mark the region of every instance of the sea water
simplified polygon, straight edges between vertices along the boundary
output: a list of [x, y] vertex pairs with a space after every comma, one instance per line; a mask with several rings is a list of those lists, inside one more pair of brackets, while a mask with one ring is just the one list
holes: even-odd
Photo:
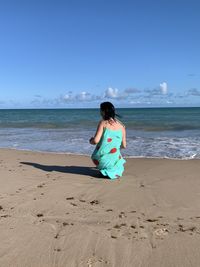
[[[14, 109], [6, 110], [0, 109], [0, 148], [6, 148], [25, 149], [25, 150], [80, 154], [90, 155], [95, 147], [89, 144], [89, 140], [95, 133], [98, 122], [100, 119], [99, 109]], [[127, 149], [122, 151], [123, 155], [129, 157], [187, 159], [200, 158], [200, 108], [140, 108], [136, 109], [132, 108], [117, 109], [117, 113], [121, 116], [120, 120], [126, 125], [127, 133]]]

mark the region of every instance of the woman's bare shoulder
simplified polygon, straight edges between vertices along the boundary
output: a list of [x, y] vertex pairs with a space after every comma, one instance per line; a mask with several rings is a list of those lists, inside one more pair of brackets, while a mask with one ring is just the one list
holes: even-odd
[[118, 119], [116, 119], [117, 123], [123, 128], [125, 128], [125, 125]]
[[105, 121], [104, 120], [100, 120], [98, 124], [99, 127], [105, 127]]

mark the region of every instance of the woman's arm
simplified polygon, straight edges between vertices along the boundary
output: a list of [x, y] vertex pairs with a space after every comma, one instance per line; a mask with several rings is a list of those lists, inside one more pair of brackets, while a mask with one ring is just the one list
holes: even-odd
[[125, 150], [126, 146], [126, 132], [125, 125], [122, 129], [123, 136], [122, 137], [122, 141], [121, 148], [124, 148]]
[[92, 145], [98, 144], [101, 138], [103, 133], [104, 123], [103, 121], [100, 121], [97, 128], [95, 136], [90, 139], [90, 144], [94, 144]]

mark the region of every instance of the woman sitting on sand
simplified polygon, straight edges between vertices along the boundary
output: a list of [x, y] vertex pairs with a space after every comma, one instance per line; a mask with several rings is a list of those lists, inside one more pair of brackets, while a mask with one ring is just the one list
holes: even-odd
[[99, 122], [95, 136], [90, 139], [90, 144], [97, 145], [91, 157], [94, 163], [104, 177], [108, 176], [111, 180], [122, 176], [124, 169], [124, 163], [126, 162], [122, 157], [120, 152], [120, 148], [126, 148], [126, 132], [125, 127], [120, 121], [115, 118], [116, 114], [115, 113], [115, 108], [111, 102], [105, 102], [100, 104], [100, 112], [103, 119]]

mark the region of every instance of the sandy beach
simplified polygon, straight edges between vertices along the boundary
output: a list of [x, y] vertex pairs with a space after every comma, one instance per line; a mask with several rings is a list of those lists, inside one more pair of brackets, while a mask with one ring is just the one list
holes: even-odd
[[198, 267], [200, 262], [200, 255], [199, 251], [200, 243], [200, 160], [135, 159], [127, 159], [123, 178], [112, 180], [98, 178], [98, 174], [88, 156], [82, 156], [62, 154], [42, 153], [4, 149], [0, 149], [0, 234], [1, 238], [0, 247], [0, 267], [71, 267], [76, 266], [95, 267], [99, 266], [132, 267]]

